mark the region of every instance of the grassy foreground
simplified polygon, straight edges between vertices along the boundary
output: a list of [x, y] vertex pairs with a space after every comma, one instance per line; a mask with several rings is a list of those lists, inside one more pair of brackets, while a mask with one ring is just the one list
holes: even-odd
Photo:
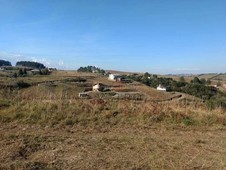
[[1, 152], [0, 157], [0, 169], [132, 169], [136, 170], [141, 169], [226, 169], [226, 137], [225, 128], [221, 127], [196, 127], [172, 126], [153, 123], [152, 125], [116, 125], [112, 127], [108, 126], [97, 126], [93, 127], [75, 126], [65, 126], [61, 125], [53, 127], [37, 125], [28, 125], [13, 123], [9, 123], [0, 125], [0, 148]]
[[0, 141], [0, 169], [135, 169], [222, 169], [226, 169], [226, 141], [225, 112], [221, 109], [211, 111], [194, 109], [195, 105], [186, 108], [181, 105], [164, 103], [160, 104], [146, 102], [130, 101], [112, 101], [96, 99], [94, 100], [80, 100], [66, 101], [62, 100], [56, 101], [45, 100], [14, 103], [13, 105], [1, 110]]

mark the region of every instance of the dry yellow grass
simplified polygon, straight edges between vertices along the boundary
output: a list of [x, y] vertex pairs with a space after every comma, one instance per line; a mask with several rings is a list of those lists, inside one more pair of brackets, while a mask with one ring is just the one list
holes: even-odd
[[200, 127], [198, 128], [192, 127], [169, 126], [158, 124], [140, 126], [136, 125], [131, 126], [123, 125], [95, 127], [67, 126], [59, 126], [55, 127], [17, 124], [0, 124], [0, 148], [1, 152], [0, 157], [0, 169], [111, 169], [171, 169], [226, 169], [226, 137], [225, 128], [214, 127]]
[[[199, 100], [194, 99], [190, 96], [183, 96], [183, 100], [174, 100], [166, 102], [156, 102], [157, 99], [166, 99], [171, 98], [177, 94], [161, 92], [136, 82], [129, 84], [119, 84], [124, 88], [133, 88], [149, 97], [150, 100], [126, 100], [107, 98], [79, 99], [78, 93], [84, 90], [86, 83], [78, 84], [71, 82], [56, 82], [52, 84], [43, 84], [39, 86], [34, 86], [24, 89], [0, 89], [0, 97], [5, 100], [0, 102], [0, 163], [0, 169], [226, 169], [226, 137], [225, 133], [226, 117], [226, 111], [222, 108], [210, 110]], [[117, 86], [118, 82], [111, 82], [106, 79], [95, 74], [82, 74], [71, 71], [65, 72], [61, 71], [50, 76], [38, 77], [31, 77], [37, 81], [45, 81], [49, 79], [61, 80], [66, 78], [80, 76], [86, 78], [89, 85], [97, 81], [108, 85]]]

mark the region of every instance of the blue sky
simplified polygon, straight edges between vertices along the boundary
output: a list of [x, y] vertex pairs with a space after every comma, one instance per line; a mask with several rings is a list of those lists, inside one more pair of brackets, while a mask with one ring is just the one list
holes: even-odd
[[14, 63], [19, 60], [31, 60], [41, 62], [50, 67], [51, 66], [63, 69], [76, 69], [81, 66], [92, 65], [98, 66], [105, 69], [146, 72], [166, 74], [167, 73], [196, 73], [219, 72], [226, 72], [226, 0], [64, 0], [0, 0], [0, 59], [4, 59], [9, 60]]

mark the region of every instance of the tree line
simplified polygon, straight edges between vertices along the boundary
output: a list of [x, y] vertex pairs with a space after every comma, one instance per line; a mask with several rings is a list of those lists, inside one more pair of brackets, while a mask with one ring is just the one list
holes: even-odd
[[106, 71], [95, 66], [87, 66], [85, 67], [81, 67], [76, 71], [81, 72], [86, 72], [95, 73], [99, 73], [104, 74], [105, 72]]
[[36, 62], [30, 61], [20, 61], [16, 63], [16, 66], [21, 67], [30, 67], [36, 69], [45, 69], [46, 67], [45, 68], [44, 64]]
[[[29, 67], [35, 69], [45, 69], [46, 67], [45, 68], [44, 64], [38, 62], [30, 61], [18, 61], [15, 66], [18, 67]], [[4, 60], [0, 60], [0, 66], [12, 66], [11, 62], [9, 61]]]
[[0, 66], [12, 66], [11, 62], [3, 60], [0, 60]]

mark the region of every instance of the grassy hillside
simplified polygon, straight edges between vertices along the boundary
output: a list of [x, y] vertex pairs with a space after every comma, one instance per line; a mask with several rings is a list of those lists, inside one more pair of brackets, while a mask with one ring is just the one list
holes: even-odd
[[[0, 151], [0, 169], [123, 169], [226, 169], [226, 138], [225, 134], [226, 116], [226, 110], [220, 107], [211, 110], [199, 99], [182, 93], [170, 92], [161, 92], [137, 82], [129, 83], [110, 82], [106, 77], [91, 73], [78, 73], [74, 71], [55, 71], [51, 75], [43, 76], [31, 76], [14, 78], [6, 77], [0, 77]], [[91, 88], [93, 84], [99, 82], [106, 85], [113, 91], [107, 92], [90, 92], [91, 99], [82, 99], [78, 97], [79, 93]], [[118, 91], [132, 91], [140, 93], [143, 97], [139, 100], [111, 97]], [[17, 86], [21, 81], [30, 85], [25, 87]]]

